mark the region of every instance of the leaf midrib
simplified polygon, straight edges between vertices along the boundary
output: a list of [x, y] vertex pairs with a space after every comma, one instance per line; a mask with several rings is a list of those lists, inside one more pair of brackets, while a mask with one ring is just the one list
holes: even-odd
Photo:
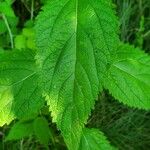
[[0, 87], [4, 87], [3, 86], [7, 87], [14, 86], [22, 82], [23, 82], [29, 78], [35, 75], [37, 72], [34, 72], [32, 73], [18, 81], [13, 83], [9, 85], [0, 85]]

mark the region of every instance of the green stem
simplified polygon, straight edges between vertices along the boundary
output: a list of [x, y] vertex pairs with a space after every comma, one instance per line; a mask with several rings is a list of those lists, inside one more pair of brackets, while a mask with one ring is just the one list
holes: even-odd
[[32, 0], [31, 3], [31, 20], [33, 20], [34, 14], [34, 0]]
[[146, 32], [143, 36], [145, 38], [149, 37], [150, 35], [150, 30]]
[[24, 140], [22, 139], [20, 142], [20, 150], [23, 150], [23, 144]]
[[11, 45], [12, 50], [14, 48], [13, 35], [11, 30], [7, 19], [5, 15], [3, 14], [2, 13], [2, 17], [4, 21], [8, 31], [10, 39]]

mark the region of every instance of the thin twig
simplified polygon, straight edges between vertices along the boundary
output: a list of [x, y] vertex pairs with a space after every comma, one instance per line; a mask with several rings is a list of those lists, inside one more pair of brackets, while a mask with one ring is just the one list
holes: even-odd
[[12, 50], [14, 48], [13, 35], [11, 30], [7, 19], [5, 15], [3, 14], [2, 13], [2, 17], [4, 21], [6, 26], [9, 33], [11, 45]]
[[29, 12], [31, 13], [30, 9], [28, 7], [24, 1], [25, 0], [21, 0], [21, 1], [25, 7], [28, 11]]
[[31, 3], [31, 20], [33, 20], [34, 14], [34, 0], [32, 0]]
[[150, 30], [146, 32], [143, 36], [143, 38], [146, 38], [150, 36]]
[[22, 139], [21, 138], [20, 145], [20, 150], [23, 150], [23, 144], [24, 140]]

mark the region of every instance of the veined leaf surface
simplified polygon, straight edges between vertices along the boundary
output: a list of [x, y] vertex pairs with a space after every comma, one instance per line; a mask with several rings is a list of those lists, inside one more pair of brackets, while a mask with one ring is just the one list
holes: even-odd
[[85, 128], [83, 131], [83, 133], [80, 144], [79, 150], [118, 150], [115, 147], [111, 146], [109, 142], [105, 136], [104, 133], [103, 133], [100, 131], [96, 129], [91, 129]]
[[29, 116], [29, 118], [32, 113], [36, 113], [41, 107], [43, 103], [43, 99], [41, 97], [41, 93], [38, 87], [37, 81], [37, 77], [35, 61], [34, 59], [35, 53], [30, 50], [19, 51], [15, 50], [11, 52], [4, 52], [0, 53], [0, 64], [1, 62], [0, 69], [0, 126], [4, 125], [5, 124], [9, 124], [13, 119], [17, 118], [21, 118]]
[[108, 72], [108, 75], [104, 83], [105, 83], [105, 87], [110, 90], [110, 93], [121, 102], [129, 106], [142, 109], [150, 109], [150, 57], [146, 54], [137, 48], [134, 48], [134, 47], [127, 44], [123, 44], [121, 43], [118, 48], [117, 57], [115, 58], [113, 63]]
[[52, 112], [53, 121], [56, 122], [58, 127], [61, 131], [69, 148], [74, 150], [77, 149], [81, 138], [82, 128], [87, 119], [90, 112], [94, 105], [94, 102], [97, 97], [98, 92], [102, 90], [102, 80], [107, 67], [111, 61], [110, 57], [110, 53], [114, 53], [117, 47], [118, 38], [117, 33], [117, 23], [116, 18], [112, 9], [112, 5], [111, 1], [107, 0], [52, 0], [43, 8], [43, 12], [38, 17], [36, 28], [37, 35], [36, 41], [38, 49], [37, 62], [40, 66], [39, 70], [40, 74], [42, 87], [51, 112]]

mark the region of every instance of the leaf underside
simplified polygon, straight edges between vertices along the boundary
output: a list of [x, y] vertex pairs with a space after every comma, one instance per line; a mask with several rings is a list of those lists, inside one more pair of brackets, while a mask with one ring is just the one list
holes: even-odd
[[117, 23], [116, 18], [112, 9], [111, 2], [107, 0], [60, 0], [52, 0], [43, 9], [37, 20], [36, 27], [37, 37], [36, 41], [38, 48], [37, 62], [39, 66], [42, 88], [51, 112], [52, 112], [53, 121], [56, 122], [58, 127], [61, 131], [69, 148], [74, 150], [78, 148], [82, 132], [83, 127], [86, 122], [91, 110], [94, 106], [95, 100], [99, 91], [102, 91], [102, 80], [105, 74], [107, 67], [111, 61], [110, 54], [115, 52], [117, 45], [118, 38], [117, 33]]

